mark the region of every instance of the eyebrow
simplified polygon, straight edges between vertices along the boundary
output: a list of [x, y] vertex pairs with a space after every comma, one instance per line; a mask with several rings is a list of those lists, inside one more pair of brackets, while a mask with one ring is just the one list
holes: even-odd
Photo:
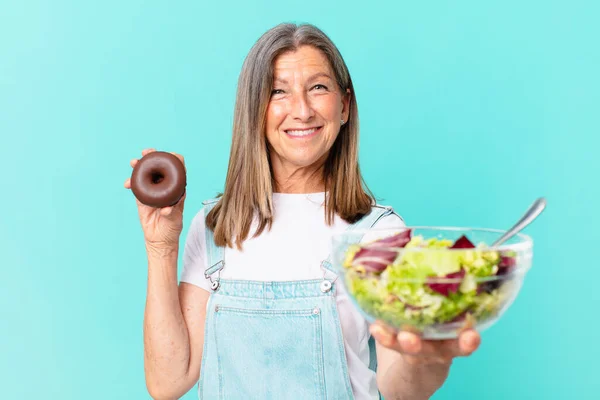
[[[320, 77], [325, 77], [331, 79], [332, 79], [330, 75], [324, 72], [319, 72], [314, 74], [307, 79], [307, 81], [312, 81]], [[275, 77], [275, 81], [284, 84], [288, 84], [288, 81], [285, 80], [277, 77], [276, 79]]]

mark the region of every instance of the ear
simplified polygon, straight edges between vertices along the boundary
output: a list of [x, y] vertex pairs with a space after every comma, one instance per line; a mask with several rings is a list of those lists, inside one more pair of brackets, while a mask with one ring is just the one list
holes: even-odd
[[344, 121], [348, 121], [349, 115], [350, 102], [352, 94], [350, 90], [351, 89], [347, 89], [345, 94], [342, 97], [342, 118]]

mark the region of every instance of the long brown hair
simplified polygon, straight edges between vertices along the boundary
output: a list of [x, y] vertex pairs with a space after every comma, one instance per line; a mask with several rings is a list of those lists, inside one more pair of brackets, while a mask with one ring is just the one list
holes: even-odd
[[315, 26], [308, 24], [299, 25], [286, 23], [278, 25], [263, 34], [253, 46], [244, 62], [239, 79], [234, 115], [232, 144], [224, 191], [213, 208], [206, 216], [206, 226], [213, 231], [216, 245], [233, 247], [234, 243], [240, 248], [243, 241], [247, 238], [254, 218], [257, 218], [258, 226], [254, 235], [258, 235], [267, 227], [271, 227], [273, 216], [272, 194], [275, 185], [269, 158], [267, 139], [265, 134], [267, 109], [271, 95], [273, 80], [273, 66], [276, 58], [283, 53], [295, 50], [304, 45], [309, 45], [321, 50], [329, 61], [342, 95], [350, 91], [349, 117], [331, 148], [323, 169], [323, 179], [327, 193], [325, 204], [326, 223], [331, 224], [336, 214], [351, 224], [370, 211], [375, 199], [363, 180], [358, 163], [358, 112], [352, 81], [347, 67], [339, 51], [327, 35]]

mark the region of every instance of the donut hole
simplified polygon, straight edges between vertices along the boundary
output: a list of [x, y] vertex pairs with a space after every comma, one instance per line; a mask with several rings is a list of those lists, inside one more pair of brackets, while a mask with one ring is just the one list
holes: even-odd
[[150, 176], [152, 184], [157, 184], [163, 181], [164, 180], [164, 176], [161, 172], [155, 171], [153, 171]]

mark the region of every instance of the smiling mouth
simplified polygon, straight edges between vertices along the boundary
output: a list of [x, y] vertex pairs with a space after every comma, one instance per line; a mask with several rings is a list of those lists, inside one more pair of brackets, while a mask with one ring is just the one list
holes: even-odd
[[285, 130], [285, 133], [290, 136], [296, 138], [303, 138], [312, 136], [320, 131], [322, 127], [312, 127], [314, 128], [304, 129]]

